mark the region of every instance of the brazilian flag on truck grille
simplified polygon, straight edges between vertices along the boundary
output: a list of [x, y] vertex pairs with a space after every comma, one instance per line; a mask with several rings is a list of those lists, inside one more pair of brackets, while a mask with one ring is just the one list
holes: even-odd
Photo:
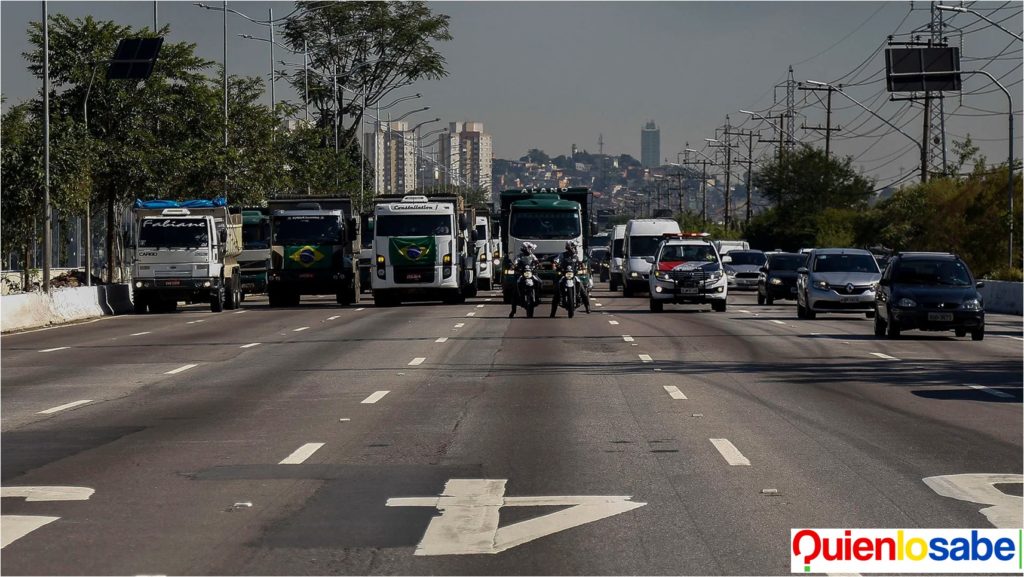
[[391, 237], [389, 251], [390, 261], [393, 266], [422, 266], [431, 265], [436, 262], [436, 245], [434, 237]]
[[285, 251], [284, 268], [297, 269], [329, 268], [331, 263], [331, 254], [334, 248], [330, 246], [312, 245], [300, 245], [298, 246], [285, 246]]

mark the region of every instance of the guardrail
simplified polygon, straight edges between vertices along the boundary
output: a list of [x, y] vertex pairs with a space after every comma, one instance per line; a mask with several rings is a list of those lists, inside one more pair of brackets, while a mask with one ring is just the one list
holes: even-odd
[[999, 281], [982, 279], [986, 285], [978, 291], [982, 295], [986, 312], [1020, 315], [1024, 312], [1024, 282]]

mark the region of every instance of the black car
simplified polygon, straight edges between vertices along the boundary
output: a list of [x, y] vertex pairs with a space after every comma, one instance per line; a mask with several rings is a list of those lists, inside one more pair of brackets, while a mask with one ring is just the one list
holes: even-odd
[[759, 305], [767, 304], [772, 305], [775, 300], [795, 300], [797, 295], [796, 283], [798, 275], [796, 269], [804, 265], [807, 255], [794, 253], [777, 252], [767, 254], [767, 260], [760, 270], [757, 285], [757, 301]]
[[882, 276], [876, 293], [874, 331], [876, 336], [898, 337], [902, 330], [915, 329], [933, 331], [953, 330], [959, 338], [971, 332], [972, 340], [981, 341], [984, 336], [984, 309], [982, 297], [977, 290], [984, 284], [975, 281], [967, 265], [956, 255], [945, 253], [902, 253], [892, 257]]
[[607, 282], [609, 275], [609, 264], [610, 252], [607, 247], [593, 247], [590, 252], [589, 261], [592, 274], [597, 277], [602, 282]]

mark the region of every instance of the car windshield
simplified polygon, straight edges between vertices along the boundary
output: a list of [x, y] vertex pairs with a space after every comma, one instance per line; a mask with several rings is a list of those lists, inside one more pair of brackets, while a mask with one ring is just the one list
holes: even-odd
[[863, 254], [822, 254], [815, 258], [813, 272], [847, 272], [878, 273], [879, 270], [875, 261], [871, 255]]
[[273, 243], [278, 245], [315, 244], [329, 244], [338, 242], [341, 230], [338, 216], [328, 215], [306, 216], [288, 215], [274, 217], [273, 226]]
[[807, 258], [803, 255], [781, 254], [779, 255], [772, 255], [768, 257], [769, 267], [775, 271], [793, 271], [802, 266]]
[[940, 260], [902, 260], [894, 272], [894, 281], [905, 284], [955, 286], [972, 286], [971, 277], [964, 264], [960, 261]]
[[510, 227], [510, 234], [516, 238], [527, 239], [567, 239], [579, 237], [581, 233], [581, 226], [578, 211], [521, 211], [512, 213]]
[[379, 237], [410, 236], [439, 236], [451, 235], [452, 217], [448, 215], [433, 214], [435, 215], [378, 215], [375, 224], [375, 234]]
[[244, 249], [253, 250], [270, 248], [270, 224], [269, 219], [261, 219], [254, 223], [244, 223], [242, 231]]
[[148, 218], [141, 221], [139, 233], [139, 247], [157, 248], [157, 247], [176, 248], [205, 247], [209, 245], [209, 232], [206, 220], [197, 218], [187, 219]]
[[613, 241], [613, 256], [617, 258], [623, 258], [623, 249], [624, 239], [620, 238]]
[[629, 241], [630, 243], [630, 257], [633, 258], [639, 257], [654, 256], [660, 243], [664, 238], [661, 236], [631, 236]]
[[717, 262], [717, 257], [712, 247], [708, 245], [666, 245], [663, 248], [658, 261], [688, 261]]
[[762, 266], [766, 260], [764, 253], [759, 251], [732, 251], [727, 254], [731, 257], [731, 265], [745, 265]]

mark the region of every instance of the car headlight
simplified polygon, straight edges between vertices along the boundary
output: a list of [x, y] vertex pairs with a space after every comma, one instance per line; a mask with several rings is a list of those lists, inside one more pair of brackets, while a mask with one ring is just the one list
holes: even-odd
[[822, 290], [828, 290], [829, 286], [827, 282], [828, 281], [815, 281], [811, 284], [816, 288]]
[[769, 284], [778, 286], [783, 284], [782, 280], [776, 277], [774, 277], [769, 280]]
[[898, 307], [905, 308], [914, 308], [918, 305], [913, 299], [907, 298], [901, 298], [896, 303]]
[[706, 282], [715, 282], [721, 279], [723, 275], [721, 271], [716, 270], [709, 273], [708, 278]]
[[982, 310], [981, 303], [978, 299], [968, 299], [963, 302], [963, 310], [978, 311]]
[[634, 271], [630, 273], [630, 277], [632, 278], [636, 278], [640, 276], [639, 275], [637, 272]]
[[669, 277], [667, 272], [663, 271], [655, 271], [654, 275], [656, 279], [661, 280], [669, 280]]
[[504, 272], [505, 275], [512, 275], [514, 274], [514, 270], [510, 269], [506, 269]]
[[731, 269], [727, 269], [729, 270], [726, 270], [726, 274], [731, 277], [735, 277], [736, 273], [736, 271]]
[[144, 284], [140, 281], [136, 281], [135, 286], [137, 288], [141, 288], [143, 285]]

